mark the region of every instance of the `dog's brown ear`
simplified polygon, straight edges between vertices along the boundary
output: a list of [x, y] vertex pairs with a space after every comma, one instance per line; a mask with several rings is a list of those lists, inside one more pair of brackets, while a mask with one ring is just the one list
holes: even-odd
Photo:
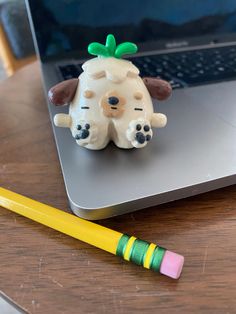
[[144, 77], [143, 80], [151, 96], [152, 97], [159, 100], [164, 100], [168, 98], [171, 94], [172, 90], [171, 86], [168, 82], [157, 78], [151, 77]]
[[48, 93], [49, 100], [54, 104], [54, 105], [59, 106], [66, 104], [72, 101], [75, 95], [75, 94], [79, 81], [78, 79], [70, 79], [59, 83], [51, 88]]

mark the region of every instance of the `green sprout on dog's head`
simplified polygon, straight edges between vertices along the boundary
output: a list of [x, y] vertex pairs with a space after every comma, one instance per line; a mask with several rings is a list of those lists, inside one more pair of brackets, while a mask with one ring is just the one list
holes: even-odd
[[107, 57], [114, 57], [118, 59], [122, 58], [124, 55], [128, 54], [132, 54], [136, 53], [138, 49], [136, 45], [135, 44], [130, 42], [126, 42], [122, 43], [117, 46], [116, 43], [115, 37], [111, 34], [109, 34], [106, 39], [106, 45], [101, 44], [96, 42], [89, 44], [88, 49], [89, 54], [97, 56], [106, 58]]

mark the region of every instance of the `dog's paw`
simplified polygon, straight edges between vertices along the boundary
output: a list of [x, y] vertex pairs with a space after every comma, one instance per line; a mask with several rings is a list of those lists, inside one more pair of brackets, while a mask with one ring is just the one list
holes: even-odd
[[75, 130], [73, 135], [78, 145], [79, 144], [81, 146], [85, 146], [88, 144], [93, 144], [97, 139], [98, 130], [95, 124], [91, 121], [85, 121], [81, 120], [77, 122], [76, 126], [76, 130]]
[[137, 120], [133, 120], [131, 121], [127, 130], [126, 133], [127, 138], [135, 148], [141, 148], [147, 145], [148, 142], [152, 139], [153, 133], [151, 126], [149, 121], [144, 119], [139, 119]]

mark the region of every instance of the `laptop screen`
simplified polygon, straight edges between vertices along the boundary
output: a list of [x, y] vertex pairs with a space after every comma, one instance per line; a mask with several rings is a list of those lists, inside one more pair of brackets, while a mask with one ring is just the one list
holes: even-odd
[[236, 0], [230, 0], [134, 0], [130, 1], [126, 0], [119, 0], [117, 1], [107, 0], [28, 0], [37, 41], [40, 54], [43, 59], [48, 56], [54, 56], [70, 51], [77, 51], [78, 57], [86, 56], [86, 50], [89, 43], [95, 41], [104, 42], [107, 34], [110, 33], [114, 34], [118, 42], [129, 41], [136, 42], [141, 50], [158, 48], [161, 44], [165, 43], [164, 47], [171, 47], [172, 43], [176, 41], [184, 45], [188, 39], [205, 38], [216, 38], [236, 32]]

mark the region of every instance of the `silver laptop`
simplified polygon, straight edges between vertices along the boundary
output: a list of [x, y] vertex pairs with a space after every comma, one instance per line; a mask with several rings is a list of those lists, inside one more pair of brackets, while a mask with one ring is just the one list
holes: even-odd
[[[180, 2], [175, 0], [158, 1], [154, 0], [140, 1], [114, 0], [28, 0], [27, 5], [36, 46], [41, 62], [44, 86], [46, 94], [50, 87], [62, 80], [78, 77], [81, 72], [81, 65], [88, 57], [87, 46], [92, 41], [104, 42], [107, 34], [114, 34], [118, 42], [129, 41], [135, 42], [139, 48], [139, 53], [131, 58], [132, 62], [139, 67], [142, 76], [157, 76], [169, 81], [173, 88], [173, 95], [169, 101], [154, 103], [158, 111], [166, 114], [168, 118], [168, 125], [157, 132], [149, 145], [142, 149], [122, 150], [110, 143], [106, 149], [99, 151], [91, 151], [78, 146], [72, 137], [69, 129], [57, 128], [52, 124], [68, 198], [72, 211], [78, 216], [92, 220], [105, 218], [133, 211], [234, 184], [236, 180], [236, 2], [232, 0], [184, 0]], [[68, 112], [68, 107], [56, 107], [48, 103], [51, 120], [56, 113]]]

